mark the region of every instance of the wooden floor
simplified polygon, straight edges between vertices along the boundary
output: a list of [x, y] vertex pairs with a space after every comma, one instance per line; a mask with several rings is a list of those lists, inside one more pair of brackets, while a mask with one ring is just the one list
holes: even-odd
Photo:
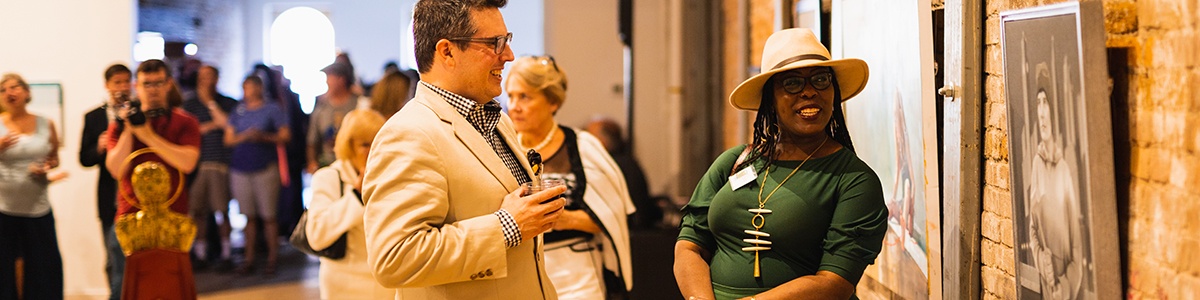
[[319, 299], [318, 283], [314, 277], [310, 280], [306, 280], [298, 282], [294, 282], [257, 286], [239, 289], [200, 294], [198, 298], [206, 300], [243, 300], [262, 299], [266, 300], [291, 299]]
[[[266, 300], [295, 299], [320, 299], [318, 279], [319, 263], [315, 258], [309, 257], [287, 246], [280, 247], [278, 270], [274, 275], [262, 274], [261, 261], [255, 271], [250, 274], [240, 274], [218, 271], [211, 268], [196, 270], [195, 277], [199, 299], [223, 300], [228, 299], [262, 299]], [[635, 300], [642, 299], [660, 299], [669, 300], [681, 298], [674, 282], [671, 265], [671, 251], [677, 231], [671, 230], [635, 230], [630, 233], [631, 244], [638, 245], [633, 249], [634, 279], [635, 283], [630, 298]]]

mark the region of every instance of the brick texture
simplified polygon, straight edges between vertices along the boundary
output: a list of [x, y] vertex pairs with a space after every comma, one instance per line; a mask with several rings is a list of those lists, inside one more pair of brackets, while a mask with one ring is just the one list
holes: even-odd
[[[1129, 197], [1117, 200], [1124, 218], [1122, 259], [1127, 267], [1124, 277], [1124, 297], [1130, 299], [1200, 299], [1200, 247], [1200, 190], [1200, 131], [1200, 34], [1200, 2], [1193, 0], [1104, 0], [1103, 4], [1108, 47], [1127, 49], [1128, 74], [1113, 75], [1127, 77], [1129, 97], [1113, 97], [1114, 101], [1127, 101], [1128, 124], [1113, 123], [1114, 128], [1128, 128], [1128, 156], [1113, 157], [1118, 164], [1127, 164], [1129, 174], [1117, 174], [1118, 179], [1128, 175], [1130, 181], [1116, 187]], [[982, 299], [1014, 299], [1011, 196], [1009, 188], [1006, 119], [1002, 66], [999, 45], [999, 12], [1058, 2], [1060, 1], [985, 1], [986, 8], [984, 57], [986, 130], [984, 143], [985, 167], [984, 211], [981, 216]]]

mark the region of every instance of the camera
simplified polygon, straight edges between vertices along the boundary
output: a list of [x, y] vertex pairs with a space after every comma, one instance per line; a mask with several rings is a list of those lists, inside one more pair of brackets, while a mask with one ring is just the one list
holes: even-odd
[[128, 110], [127, 119], [131, 125], [139, 126], [145, 124], [147, 119], [145, 114], [141, 108], [141, 102], [138, 100], [131, 100], [125, 103]]
[[113, 95], [114, 102], [118, 105], [125, 105], [128, 100], [129, 102], [129, 96], [127, 93], [123, 92], [115, 92]]

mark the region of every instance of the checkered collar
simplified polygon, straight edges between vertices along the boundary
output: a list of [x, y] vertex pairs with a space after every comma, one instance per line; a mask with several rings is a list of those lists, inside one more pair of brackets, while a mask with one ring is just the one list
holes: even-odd
[[419, 82], [443, 97], [459, 113], [481, 133], [488, 133], [495, 129], [500, 119], [500, 114], [501, 108], [499, 102], [493, 99], [483, 105], [473, 100], [468, 99], [462, 96], [445, 90], [423, 81]]

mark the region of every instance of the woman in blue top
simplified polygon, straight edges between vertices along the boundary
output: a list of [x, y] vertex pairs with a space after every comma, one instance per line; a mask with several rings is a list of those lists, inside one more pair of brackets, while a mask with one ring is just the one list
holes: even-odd
[[22, 272], [24, 276], [23, 289], [25, 299], [63, 299], [63, 277], [62, 264], [56, 237], [55, 222], [47, 194], [48, 183], [53, 179], [46, 173], [58, 165], [57, 151], [59, 143], [54, 124], [46, 118], [29, 113], [26, 108], [31, 99], [27, 83], [18, 75], [9, 73], [0, 77], [0, 107], [6, 112], [0, 113], [0, 168], [0, 299], [17, 299], [16, 271], [15, 260], [22, 257], [24, 263]]
[[264, 268], [264, 273], [270, 275], [274, 273], [276, 264], [278, 228], [275, 218], [276, 208], [281, 181], [278, 165], [278, 145], [282, 145], [290, 141], [289, 121], [286, 115], [278, 105], [263, 100], [263, 84], [261, 78], [251, 75], [243, 81], [244, 98], [230, 117], [229, 126], [225, 131], [225, 144], [234, 148], [230, 165], [230, 180], [232, 196], [238, 201], [240, 210], [248, 219], [244, 232], [245, 240], [244, 261], [236, 270], [243, 274], [251, 272], [254, 265], [257, 233], [256, 216], [263, 224], [263, 232], [267, 247], [267, 262]]

